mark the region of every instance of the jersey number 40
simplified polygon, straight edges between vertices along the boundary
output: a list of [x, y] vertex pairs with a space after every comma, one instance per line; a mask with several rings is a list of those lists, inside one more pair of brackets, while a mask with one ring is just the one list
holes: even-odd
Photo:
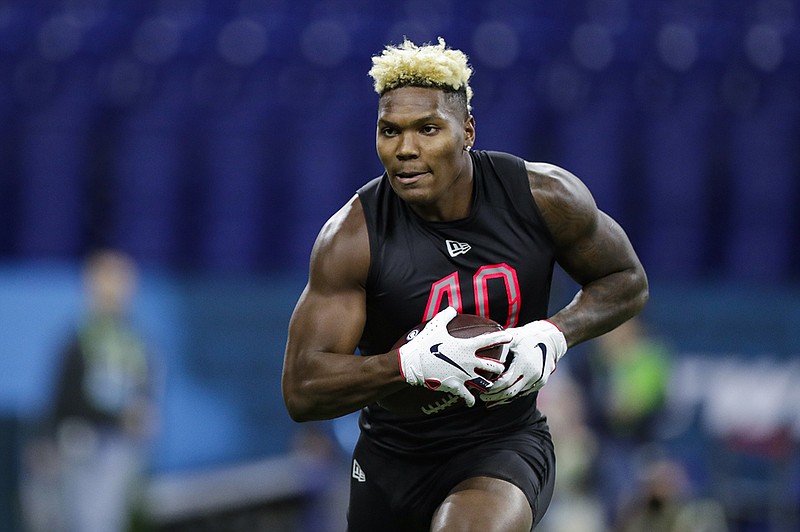
[[[490, 300], [489, 291], [490, 281], [504, 284], [507, 303], [507, 320], [503, 327], [513, 327], [518, 323], [520, 304], [520, 295], [519, 284], [516, 270], [504, 262], [499, 264], [487, 265], [478, 269], [472, 278], [472, 283], [476, 314], [486, 318], [490, 317]], [[454, 272], [432, 284], [425, 312], [424, 321], [431, 319], [442, 307], [443, 299], [447, 297], [448, 304], [456, 309], [460, 313], [464, 311], [463, 296], [458, 272]]]

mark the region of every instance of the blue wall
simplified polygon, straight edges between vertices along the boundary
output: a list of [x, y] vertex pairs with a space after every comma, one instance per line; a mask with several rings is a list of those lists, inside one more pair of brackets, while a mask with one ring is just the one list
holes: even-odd
[[98, 244], [129, 250], [142, 263], [180, 271], [265, 273], [304, 270], [310, 245], [321, 223], [364, 182], [382, 171], [373, 146], [376, 97], [366, 74], [372, 55], [406, 35], [420, 43], [442, 37], [467, 52], [473, 64], [478, 148], [509, 150], [528, 159], [553, 162], [573, 171], [589, 184], [601, 207], [624, 224], [651, 273], [683, 280], [718, 278], [734, 281], [796, 281], [800, 275], [800, 212], [800, 156], [800, 28], [796, 3], [741, 0], [664, 1], [553, 1], [412, 0], [388, 3], [367, 0], [317, 1], [66, 2], [17, 0], [0, 8], [0, 259], [74, 259]]

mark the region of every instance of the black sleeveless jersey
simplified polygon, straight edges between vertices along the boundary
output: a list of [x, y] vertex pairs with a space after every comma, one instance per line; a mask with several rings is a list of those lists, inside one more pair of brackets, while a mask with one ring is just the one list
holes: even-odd
[[[461, 313], [484, 315], [509, 328], [546, 317], [554, 262], [554, 248], [550, 235], [532, 198], [523, 160], [503, 152], [472, 151], [474, 181], [472, 210], [467, 218], [448, 222], [430, 222], [422, 220], [393, 192], [386, 175], [374, 179], [358, 190], [367, 224], [371, 257], [366, 289], [367, 320], [358, 348], [362, 356], [385, 353], [410, 329], [451, 304]], [[399, 417], [374, 404], [363, 408], [359, 422], [362, 432], [378, 446], [399, 453], [428, 453], [449, 452], [500, 433], [506, 434], [530, 425], [542, 418], [536, 407], [536, 394], [531, 394], [504, 405], [487, 408], [479, 401], [475, 406], [422, 417]]]

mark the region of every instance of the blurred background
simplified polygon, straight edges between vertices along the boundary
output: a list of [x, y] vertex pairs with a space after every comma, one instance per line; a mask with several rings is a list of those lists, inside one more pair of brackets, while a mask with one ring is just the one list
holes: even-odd
[[[543, 528], [552, 531], [647, 530], [666, 520], [674, 530], [778, 531], [800, 529], [800, 478], [797, 447], [800, 431], [800, 289], [800, 4], [794, 0], [402, 0], [398, 2], [281, 0], [0, 0], [0, 530], [58, 530], [66, 519], [57, 485], [66, 460], [87, 464], [112, 436], [108, 428], [137, 426], [136, 451], [120, 463], [137, 465], [137, 503], [125, 522], [140, 530], [342, 530], [355, 419], [297, 426], [286, 415], [279, 391], [287, 319], [305, 281], [310, 248], [320, 226], [362, 184], [383, 171], [373, 149], [376, 97], [367, 76], [371, 56], [406, 36], [421, 44], [442, 36], [472, 62], [477, 148], [501, 150], [566, 167], [587, 182], [601, 207], [626, 228], [651, 278], [651, 304], [630, 330], [576, 347], [542, 393], [541, 407], [550, 418], [559, 454], [559, 489]], [[118, 355], [146, 345], [146, 371], [98, 371], [94, 383], [108, 410], [122, 381], [133, 398], [141, 379], [143, 409], [66, 426], [57, 414], [71, 347], [98, 313], [85, 262], [97, 249], [113, 249], [128, 261], [131, 278], [122, 331], [137, 330], [120, 349], [118, 329], [96, 341]], [[552, 308], [569, 301], [576, 286], [558, 274]]]

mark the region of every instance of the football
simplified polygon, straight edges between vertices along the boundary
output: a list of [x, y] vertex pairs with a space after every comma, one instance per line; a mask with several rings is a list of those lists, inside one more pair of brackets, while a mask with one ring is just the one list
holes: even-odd
[[[389, 395], [378, 401], [378, 405], [398, 415], [407, 416], [421, 415], [428, 416], [461, 408], [467, 408], [465, 402], [459, 397], [449, 393], [431, 390], [423, 386], [411, 386], [407, 388]], [[498, 331], [503, 330], [502, 326], [493, 320], [475, 315], [459, 314], [448, 323], [448, 333], [457, 338], [467, 338]], [[396, 342], [391, 349], [397, 349], [415, 337], [424, 328], [426, 321], [413, 328]], [[500, 360], [503, 354], [503, 345], [491, 347], [480, 351], [480, 356]], [[498, 375], [478, 370], [478, 373], [490, 380], [496, 379]]]

